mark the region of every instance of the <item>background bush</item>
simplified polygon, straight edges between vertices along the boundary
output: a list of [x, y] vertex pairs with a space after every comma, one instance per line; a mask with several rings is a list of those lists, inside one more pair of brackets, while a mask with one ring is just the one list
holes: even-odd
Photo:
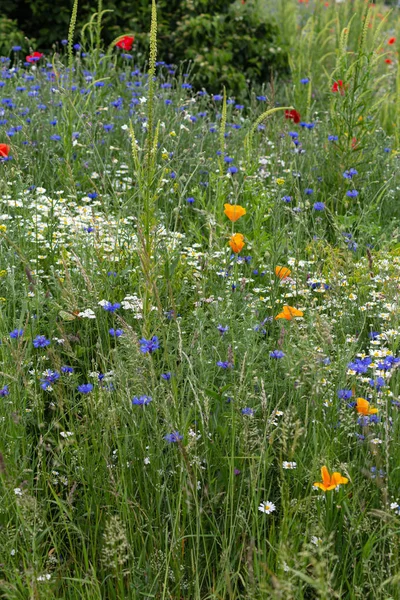
[[[271, 72], [284, 69], [287, 64], [286, 53], [280, 48], [277, 26], [263, 17], [257, 0], [238, 1], [202, 0], [158, 0], [159, 24], [159, 58], [174, 63], [184, 60], [193, 62], [193, 84], [205, 86], [211, 91], [219, 91], [222, 84], [228, 84], [231, 91], [236, 94], [245, 90], [249, 80], [256, 84], [263, 84], [269, 79]], [[37, 49], [50, 49], [52, 45], [67, 37], [68, 27], [73, 1], [65, 0], [55, 3], [48, 0], [12, 0], [6, 5], [5, 13], [8, 18], [16, 19], [15, 23], [31, 41], [34, 36]], [[150, 18], [150, 0], [139, 0], [133, 3], [128, 0], [116, 1], [104, 0], [103, 10], [113, 10], [104, 15], [103, 38], [106, 43], [110, 43], [116, 37], [128, 31], [134, 32], [136, 38], [135, 55], [147, 55]], [[97, 8], [96, 4], [87, 2], [79, 5], [77, 33]], [[10, 31], [7, 53], [16, 38]]]

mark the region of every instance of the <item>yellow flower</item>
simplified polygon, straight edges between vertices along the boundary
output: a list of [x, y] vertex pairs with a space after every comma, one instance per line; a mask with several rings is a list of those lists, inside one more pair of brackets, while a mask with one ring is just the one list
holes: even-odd
[[239, 253], [243, 248], [245, 246], [243, 234], [239, 233], [235, 233], [237, 234], [232, 235], [229, 242], [229, 245], [234, 253]]
[[323, 466], [321, 469], [322, 482], [317, 482], [313, 485], [321, 489], [326, 492], [327, 491], [335, 489], [339, 485], [343, 485], [348, 483], [349, 479], [344, 477], [338, 472], [334, 472], [331, 476], [326, 466]]
[[279, 185], [283, 185], [285, 182], [286, 181], [282, 178], [278, 178], [277, 177], [276, 182]]
[[0, 277], [3, 277], [7, 275], [7, 271], [5, 270], [1, 270], [0, 273]]
[[177, 133], [176, 135], [175, 131], [172, 131], [168, 134], [172, 137], [176, 137]]
[[246, 214], [246, 209], [239, 205], [224, 204], [224, 211], [225, 215], [229, 218], [230, 221], [235, 222], [240, 218]]
[[7, 227], [4, 225], [0, 225], [0, 230], [1, 232], [5, 232], [7, 231]]

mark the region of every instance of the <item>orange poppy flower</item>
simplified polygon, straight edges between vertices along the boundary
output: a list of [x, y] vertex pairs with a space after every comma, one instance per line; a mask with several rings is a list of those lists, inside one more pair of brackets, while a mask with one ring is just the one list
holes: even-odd
[[225, 215], [229, 218], [230, 221], [235, 222], [240, 218], [246, 214], [246, 209], [239, 205], [225, 204], [224, 205], [224, 211]]
[[238, 253], [242, 250], [245, 245], [244, 238], [243, 234], [239, 233], [235, 233], [237, 234], [232, 235], [229, 242], [229, 245], [234, 253]]
[[281, 279], [283, 279], [289, 277], [291, 273], [290, 269], [287, 268], [282, 266], [276, 266], [275, 269], [275, 275]]
[[378, 409], [370, 406], [370, 404], [366, 399], [362, 398], [357, 398], [356, 408], [357, 412], [363, 415], [369, 415], [376, 414], [378, 413]]
[[302, 317], [304, 313], [296, 308], [286, 305], [283, 306], [283, 311], [276, 316], [275, 319], [280, 319], [282, 318], [288, 320], [292, 320], [294, 316], [295, 317]]
[[10, 150], [10, 146], [4, 143], [0, 143], [0, 157], [7, 157], [9, 154]]
[[322, 482], [317, 482], [312, 485], [319, 488], [326, 492], [327, 491], [335, 489], [339, 485], [343, 485], [348, 483], [348, 478], [342, 476], [339, 472], [334, 472], [331, 476], [326, 466], [323, 466], [321, 469]]

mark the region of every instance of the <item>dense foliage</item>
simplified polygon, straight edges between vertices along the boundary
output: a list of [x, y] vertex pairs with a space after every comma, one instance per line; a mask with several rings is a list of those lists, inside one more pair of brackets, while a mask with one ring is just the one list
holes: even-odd
[[[104, 57], [96, 30], [90, 47], [61, 46], [58, 53], [24, 55], [14, 48], [0, 62], [0, 596], [8, 600], [148, 600], [220, 600], [398, 599], [400, 524], [400, 312], [400, 125], [399, 14], [363, 2], [306, 4], [279, 0], [273, 7], [282, 38], [291, 49], [289, 82], [276, 78], [240, 102], [231, 91], [196, 90], [185, 66], [176, 69], [155, 53], [154, 16], [148, 65], [133, 50], [112, 46]], [[230, 7], [221, 16], [229, 24]]]
[[[248, 0], [246, 4], [239, 1], [193, 0], [159, 0], [158, 5], [159, 18], [158, 27], [159, 57], [170, 63], [186, 62], [186, 67], [193, 72], [192, 82], [198, 86], [206, 85], [210, 91], [218, 91], [222, 84], [228, 84], [233, 93], [244, 92], [249, 84], [262, 84], [267, 82], [273, 72], [287, 70], [287, 56], [280, 43], [277, 27], [260, 9], [258, 0]], [[66, 38], [74, 0], [58, 2], [56, 8], [51, 0], [11, 0], [5, 7], [5, 15], [16, 20], [19, 27], [38, 49], [48, 48]], [[133, 32], [136, 40], [134, 51], [136, 55], [147, 56], [151, 4], [150, 0], [122, 1], [105, 0], [97, 9], [104, 10], [102, 35], [106, 44], [127, 31]], [[92, 2], [79, 4], [77, 32], [84, 26], [96, 9]], [[0, 51], [8, 53], [8, 47], [3, 43], [0, 24]], [[20, 44], [21, 32], [15, 36], [14, 44]]]

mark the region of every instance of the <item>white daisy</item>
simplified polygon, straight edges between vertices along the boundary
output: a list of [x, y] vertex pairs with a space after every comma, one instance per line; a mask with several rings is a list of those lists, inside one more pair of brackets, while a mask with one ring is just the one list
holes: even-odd
[[275, 511], [276, 509], [275, 505], [273, 503], [266, 501], [264, 501], [259, 505], [258, 510], [267, 514], [269, 514]]

